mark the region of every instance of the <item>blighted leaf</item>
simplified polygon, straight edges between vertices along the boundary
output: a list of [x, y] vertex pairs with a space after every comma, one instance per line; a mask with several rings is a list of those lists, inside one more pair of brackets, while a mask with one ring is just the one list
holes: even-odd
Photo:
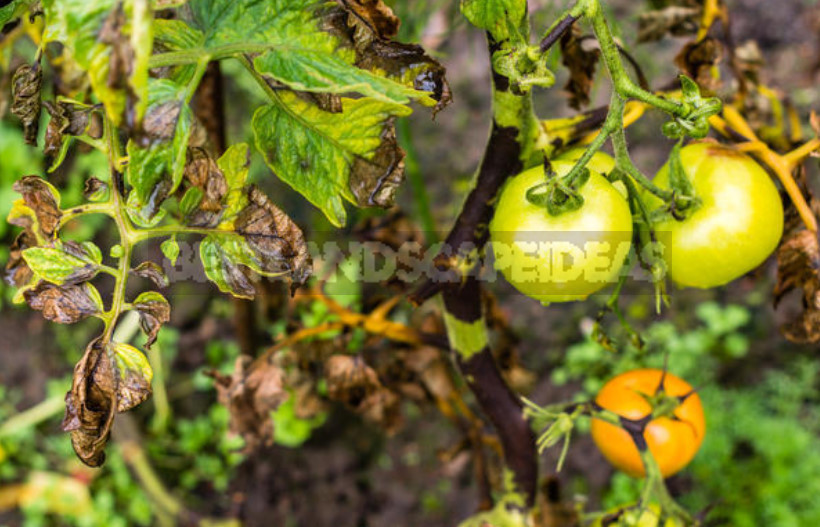
[[8, 218], [9, 223], [26, 229], [30, 229], [41, 242], [53, 238], [58, 227], [62, 213], [59, 206], [60, 202], [59, 192], [48, 182], [38, 176], [26, 176], [13, 184], [13, 189], [22, 195], [22, 200], [18, 200], [13, 206]]
[[193, 123], [193, 114], [190, 108], [185, 102], [186, 92], [185, 88], [167, 79], [152, 79], [149, 84], [148, 97], [148, 108], [143, 123], [144, 135], [136, 140], [129, 141], [127, 148], [129, 159], [127, 174], [128, 183], [132, 186], [134, 195], [129, 197], [130, 215], [142, 223], [150, 223], [157, 213], [162, 202], [176, 190], [182, 180], [187, 150]]
[[711, 37], [705, 38], [687, 43], [681, 50], [675, 58], [675, 63], [685, 75], [695, 80], [698, 85], [706, 90], [713, 92], [720, 88], [720, 77], [715, 75], [715, 69], [720, 63], [722, 56], [722, 46], [719, 41]]
[[146, 261], [141, 263], [136, 267], [131, 270], [131, 272], [138, 276], [151, 280], [157, 287], [164, 288], [169, 285], [169, 280], [161, 266], [154, 262], [150, 261]]
[[57, 240], [50, 246], [31, 247], [23, 251], [22, 255], [29, 267], [37, 277], [56, 285], [71, 284], [76, 284], [90, 280], [98, 273], [101, 260], [100, 250], [91, 241], [80, 244], [71, 241], [63, 242]]
[[24, 129], [24, 136], [26, 143], [36, 146], [41, 106], [40, 93], [42, 82], [42, 71], [38, 62], [33, 65], [25, 64], [17, 68], [12, 79], [12, 99], [11, 112], [22, 122]]
[[350, 187], [360, 207], [379, 206], [387, 209], [394, 204], [396, 191], [404, 180], [404, 160], [405, 154], [398, 144], [393, 123], [388, 123], [383, 130], [381, 143], [370, 160], [360, 157], [355, 157], [350, 174]]
[[46, 156], [54, 157], [60, 154], [64, 147], [64, 135], [78, 136], [84, 134], [89, 124], [89, 114], [93, 108], [86, 106], [81, 106], [65, 102], [58, 102], [44, 101], [43, 104], [51, 117], [46, 130], [44, 152]]
[[515, 36], [527, 13], [527, 0], [461, 0], [460, 5], [462, 14], [476, 27], [489, 31], [498, 42]]
[[10, 248], [9, 258], [5, 270], [5, 279], [8, 284], [19, 288], [31, 284], [33, 280], [36, 280], [33, 273], [23, 258], [22, 253], [27, 249], [36, 245], [37, 241], [33, 234], [27, 230], [20, 233], [16, 238]]
[[251, 358], [243, 355], [237, 359], [234, 372], [230, 376], [214, 373], [219, 402], [228, 408], [230, 415], [230, 431], [244, 438], [246, 451], [254, 450], [260, 446], [272, 443], [274, 431], [271, 413], [288, 398], [288, 393], [284, 388], [284, 373], [278, 366], [268, 363], [257, 364], [253, 369], [247, 371]]
[[599, 49], [589, 46], [594, 45], [594, 41], [580, 38], [580, 29], [574, 25], [571, 31], [566, 32], [559, 42], [562, 56], [562, 63], [568, 68], [570, 76], [564, 88], [570, 95], [569, 105], [577, 110], [591, 102], [589, 97], [600, 53]]
[[756, 41], [752, 40], [748, 40], [734, 49], [735, 59], [736, 66], [743, 76], [754, 84], [758, 84], [760, 71], [765, 63], [762, 53]]
[[301, 230], [286, 214], [279, 209], [255, 186], [249, 186], [247, 190], [245, 205], [232, 221], [233, 232], [221, 230], [207, 236], [200, 245], [200, 254], [206, 274], [222, 291], [241, 297], [252, 298], [255, 293], [251, 271], [262, 276], [288, 276], [295, 286], [304, 282], [312, 271], [310, 256]]
[[69, 55], [88, 75], [93, 91], [104, 105], [108, 116], [115, 124], [119, 124], [128, 105], [133, 108], [128, 120], [129, 125], [134, 124], [141, 112], [146, 100], [146, 88], [148, 61], [152, 47], [152, 37], [151, 26], [153, 18], [148, 0], [96, 0], [92, 2], [83, 0], [41, 0], [47, 24], [43, 36], [44, 42], [59, 42], [65, 46]]
[[[221, 219], [224, 207], [223, 200], [228, 192], [228, 184], [222, 172], [215, 161], [201, 149], [191, 149], [189, 153], [189, 160], [183, 172], [184, 181], [189, 185], [188, 189], [180, 203], [180, 208], [184, 215], [184, 223], [189, 226], [211, 228], [219, 224]], [[189, 197], [196, 194], [195, 201], [190, 199], [191, 205], [182, 203]], [[190, 191], [197, 191], [195, 194]]]
[[290, 93], [281, 93], [280, 103], [264, 106], [255, 111], [253, 126], [257, 147], [274, 173], [322, 210], [334, 225], [342, 226], [346, 219], [343, 201], [358, 203], [350, 188], [350, 173], [356, 157], [371, 161], [384, 140], [383, 132], [393, 117], [407, 115], [411, 111], [404, 106], [380, 102], [372, 99], [343, 99], [343, 113], [328, 113]]
[[331, 399], [343, 402], [353, 407], [358, 407], [367, 397], [383, 387], [375, 371], [360, 356], [340, 355], [333, 355], [327, 359], [324, 365], [324, 373], [327, 383], [328, 395]]
[[383, 387], [366, 397], [356, 409], [364, 418], [382, 427], [387, 433], [391, 434], [395, 432], [401, 424], [401, 399], [395, 392]]
[[93, 202], [102, 202], [108, 199], [110, 190], [108, 184], [95, 177], [89, 177], [84, 184], [83, 194], [86, 199]]
[[71, 390], [66, 394], [66, 411], [62, 426], [62, 430], [70, 432], [73, 447], [79, 459], [88, 465], [94, 467], [102, 465], [105, 459], [104, 449], [109, 437], [110, 430], [117, 407], [117, 373], [107, 345], [99, 337], [89, 344], [82, 359], [75, 366]]
[[124, 412], [138, 405], [149, 397], [151, 393], [151, 382], [153, 375], [152, 369], [144, 354], [134, 347], [124, 343], [113, 343], [109, 345], [109, 353], [113, 354], [114, 362], [117, 373], [116, 388], [117, 412]]
[[[434, 114], [446, 107], [452, 100], [452, 94], [446, 78], [446, 69], [437, 61], [429, 56], [421, 46], [397, 42], [392, 39], [398, 26], [398, 21], [388, 6], [381, 0], [365, 1], [345, 0], [340, 2], [340, 7], [330, 10], [324, 15], [325, 23], [336, 35], [354, 49], [356, 54], [355, 66], [389, 78], [420, 91], [430, 92], [435, 104]], [[337, 112], [342, 110], [332, 105], [339, 99], [332, 99], [329, 105], [317, 100], [317, 103], [323, 110]]]
[[786, 294], [795, 289], [801, 289], [803, 293], [803, 304], [804, 310], [797, 319], [783, 326], [782, 331], [789, 340], [800, 343], [820, 343], [820, 244], [816, 233], [806, 230], [796, 230], [786, 235], [777, 251], [778, 279], [774, 291], [774, 303], [776, 307]]
[[638, 24], [638, 42], [646, 42], [659, 40], [667, 34], [675, 36], [680, 36], [697, 33], [701, 16], [701, 8], [696, 5], [671, 5], [662, 9], [645, 12], [639, 15]]
[[228, 188], [225, 198], [225, 209], [222, 217], [229, 218], [234, 218], [245, 204], [246, 198], [246, 183], [250, 162], [250, 148], [246, 143], [234, 144], [217, 160], [217, 164], [222, 173]]
[[24, 298], [30, 307], [43, 313], [44, 318], [53, 322], [65, 324], [71, 324], [91, 316], [100, 314], [103, 310], [103, 304], [99, 293], [93, 285], [87, 282], [76, 285], [65, 285], [61, 286], [42, 281], [33, 288], [24, 291]]
[[147, 337], [146, 348], [150, 348], [152, 344], [156, 341], [157, 335], [162, 325], [166, 323], [170, 320], [170, 305], [162, 294], [155, 292], [142, 292], [132, 303], [134, 308], [140, 315], [140, 322], [142, 330], [146, 333]]
[[180, 249], [175, 236], [172, 236], [162, 242], [160, 247], [162, 252], [165, 256], [170, 261], [172, 265], [176, 265], [177, 260], [179, 256]]

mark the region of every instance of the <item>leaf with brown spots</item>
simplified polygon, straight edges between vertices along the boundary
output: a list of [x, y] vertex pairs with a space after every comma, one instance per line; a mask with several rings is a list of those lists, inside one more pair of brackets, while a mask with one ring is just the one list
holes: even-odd
[[251, 361], [250, 357], [244, 356], [237, 359], [234, 371], [230, 377], [215, 372], [211, 373], [215, 380], [219, 402], [228, 408], [230, 415], [230, 431], [243, 437], [245, 441], [245, 451], [251, 451], [263, 445], [268, 445], [272, 443], [274, 431], [271, 413], [288, 398], [288, 393], [284, 388], [284, 373], [278, 366], [268, 363], [259, 364], [247, 372], [247, 368]]
[[46, 130], [44, 152], [46, 156], [57, 156], [62, 149], [65, 135], [76, 136], [83, 135], [89, 127], [90, 115], [93, 108], [88, 106], [82, 106], [66, 102], [58, 102], [44, 101], [44, 105], [50, 117]]
[[63, 324], [71, 324], [102, 312], [103, 308], [102, 301], [99, 293], [93, 285], [87, 282], [76, 285], [66, 285], [60, 286], [42, 281], [33, 288], [24, 291], [23, 295], [30, 308], [43, 312], [43, 317], [50, 321]]
[[169, 279], [160, 265], [152, 261], [146, 261], [141, 263], [130, 271], [136, 275], [151, 280], [157, 287], [164, 288], [169, 286]]
[[62, 214], [59, 206], [60, 202], [60, 194], [53, 186], [43, 179], [37, 176], [26, 176], [14, 183], [12, 188], [22, 195], [22, 199], [15, 201], [7, 220], [10, 224], [18, 226], [30, 231], [41, 243], [53, 238], [59, 225]]
[[[210, 228], [219, 224], [225, 207], [223, 201], [229, 190], [226, 179], [216, 162], [201, 149], [190, 149], [189, 154], [189, 159], [183, 173], [184, 180], [187, 184], [186, 192], [182, 194], [180, 205], [182, 212], [185, 216], [184, 223], [189, 226]], [[195, 204], [183, 206], [187, 195], [191, 195], [194, 190], [199, 198]]]
[[714, 92], [720, 88], [721, 84], [720, 79], [714, 76], [714, 70], [722, 60], [722, 46], [719, 41], [711, 37], [707, 37], [701, 40], [688, 42], [675, 57], [675, 63], [685, 75], [695, 80], [700, 87], [709, 92]]
[[33, 65], [25, 64], [17, 68], [12, 80], [12, 98], [11, 113], [23, 122], [25, 142], [36, 147], [41, 105], [40, 94], [42, 83], [42, 71], [38, 62]]
[[170, 305], [163, 295], [156, 292], [151, 291], [141, 293], [132, 303], [135, 310], [139, 313], [141, 327], [147, 336], [145, 347], [149, 349], [156, 339], [161, 326], [170, 320]]
[[400, 22], [393, 12], [391, 8], [385, 4], [383, 0], [337, 0], [351, 16], [350, 24], [361, 24], [380, 39], [390, 39], [396, 36], [399, 28]]
[[70, 432], [73, 447], [80, 460], [92, 467], [101, 466], [105, 459], [104, 447], [107, 443], [117, 406], [117, 380], [114, 363], [108, 351], [108, 346], [99, 337], [89, 344], [82, 359], [76, 365], [71, 389], [66, 396], [66, 412], [62, 424], [62, 430]]
[[568, 68], [570, 76], [564, 88], [570, 96], [569, 104], [573, 109], [578, 109], [589, 104], [590, 100], [589, 96], [599, 58], [600, 51], [596, 48], [590, 49], [587, 46], [591, 41], [581, 39], [580, 29], [574, 25], [571, 31], [566, 32], [559, 42], [562, 56], [562, 64]]
[[372, 159], [355, 158], [350, 175], [350, 187], [360, 207], [369, 207], [376, 206], [387, 208], [394, 204], [397, 189], [404, 182], [404, 151], [400, 148], [396, 139], [394, 123], [390, 122], [385, 127], [381, 135], [382, 141], [374, 152]]

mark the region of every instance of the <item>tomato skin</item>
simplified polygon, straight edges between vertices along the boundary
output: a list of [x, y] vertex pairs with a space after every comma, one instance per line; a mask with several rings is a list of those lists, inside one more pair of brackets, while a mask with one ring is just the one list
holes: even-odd
[[[723, 285], [758, 267], [776, 248], [783, 232], [783, 206], [777, 190], [767, 173], [751, 157], [730, 148], [712, 143], [695, 143], [681, 149], [681, 161], [702, 205], [683, 221], [667, 220], [656, 225], [657, 239], [662, 244], [669, 277], [680, 286], [707, 288]], [[669, 188], [668, 163], [659, 172], [653, 182], [660, 187]]]
[[[673, 412], [677, 420], [666, 417], [655, 418], [646, 427], [644, 435], [650, 450], [658, 464], [664, 477], [677, 473], [693, 459], [703, 440], [705, 433], [705, 423], [702, 405], [699, 396], [694, 392]], [[638, 419], [651, 413], [651, 406], [640, 394], [653, 395], [659, 386], [664, 371], [656, 369], [636, 369], [614, 377], [601, 389], [596, 398], [596, 403], [604, 408], [629, 419]], [[593, 419], [591, 425], [592, 438], [604, 456], [612, 465], [633, 477], [644, 477], [645, 473], [638, 450], [629, 434], [622, 428], [598, 419]], [[687, 382], [667, 372], [664, 381], [664, 390], [669, 396], [680, 396], [689, 394], [693, 389]]]
[[[539, 165], [512, 178], [501, 191], [494, 216], [490, 224], [491, 245], [495, 256], [495, 265], [513, 286], [521, 292], [544, 303], [580, 300], [616, 281], [631, 244], [632, 230], [632, 218], [626, 201], [604, 177], [591, 169], [589, 181], [579, 190], [585, 201], [579, 209], [552, 217], [543, 207], [530, 203], [526, 198], [527, 190], [544, 181], [544, 169]], [[556, 160], [552, 166], [559, 175], [567, 174], [574, 163]]]
[[[603, 175], [609, 174], [615, 167], [615, 159], [606, 153], [599, 150], [595, 152], [586, 166], [590, 169], [598, 172]], [[565, 151], [555, 157], [555, 161], [559, 161], [575, 162], [580, 159], [586, 150], [584, 147], [576, 147]]]

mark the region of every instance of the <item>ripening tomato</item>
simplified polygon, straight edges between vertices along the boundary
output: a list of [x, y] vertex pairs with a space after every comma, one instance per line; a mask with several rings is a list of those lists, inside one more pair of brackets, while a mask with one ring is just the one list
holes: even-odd
[[[705, 420], [699, 396], [695, 392], [674, 410], [675, 419], [664, 417], [655, 418], [645, 428], [644, 437], [665, 478], [683, 469], [693, 458], [701, 445], [705, 432]], [[641, 395], [653, 396], [660, 384], [664, 371], [656, 369], [636, 369], [614, 377], [600, 390], [595, 400], [601, 407], [628, 419], [639, 419], [650, 414], [652, 410], [651, 404]], [[592, 437], [599, 449], [611, 464], [633, 477], [643, 477], [645, 472], [638, 450], [629, 434], [622, 428], [598, 419], [593, 419], [591, 426]], [[667, 372], [664, 381], [664, 391], [671, 396], [681, 396], [691, 393], [693, 388], [683, 380]]]
[[[695, 143], [681, 149], [681, 159], [685, 172], [703, 204], [682, 222], [670, 219], [656, 225], [657, 237], [663, 249], [669, 277], [681, 286], [708, 288], [726, 284], [759, 266], [776, 248], [783, 232], [783, 209], [781, 199], [775, 186], [766, 172], [750, 157], [733, 149], [713, 143]], [[660, 187], [669, 188], [668, 164], [660, 170], [654, 181]]]
[[[582, 299], [616, 281], [631, 244], [632, 232], [632, 220], [629, 208], [623, 196], [598, 172], [590, 169], [590, 179], [579, 189], [584, 202], [580, 208], [552, 217], [544, 207], [531, 203], [526, 197], [528, 189], [543, 182], [545, 177], [543, 166], [538, 166], [513, 177], [502, 190], [490, 226], [491, 244], [495, 257], [495, 265], [513, 286], [521, 292], [544, 303], [569, 301]], [[555, 161], [552, 166], [558, 175], [566, 175], [574, 165], [570, 162]]]

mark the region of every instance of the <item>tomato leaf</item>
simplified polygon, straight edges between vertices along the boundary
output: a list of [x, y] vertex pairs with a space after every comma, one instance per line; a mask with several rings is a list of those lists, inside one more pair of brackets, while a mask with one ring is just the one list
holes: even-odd
[[160, 247], [162, 252], [169, 261], [175, 266], [180, 253], [180, 249], [175, 235], [162, 242]]
[[42, 82], [42, 71], [39, 64], [30, 65], [25, 64], [17, 68], [12, 79], [12, 98], [11, 113], [17, 117], [22, 122], [24, 130], [24, 137], [27, 144], [36, 146], [41, 108], [40, 94]]
[[497, 41], [506, 40], [516, 35], [518, 27], [522, 25], [527, 13], [527, 0], [461, 0], [460, 6], [462, 14], [476, 27], [489, 31]]
[[[254, 115], [253, 126], [257, 147], [268, 165], [277, 175], [323, 211], [330, 221], [337, 226], [345, 225], [346, 215], [343, 204], [344, 200], [354, 203], [359, 202], [351, 189], [351, 173], [368, 167], [360, 162], [373, 162], [377, 151], [390, 134], [384, 135], [392, 117], [407, 115], [411, 111], [404, 106], [380, 102], [373, 99], [342, 99], [342, 113], [326, 112], [292, 94], [282, 93], [278, 103], [259, 108]], [[389, 155], [397, 159], [398, 153]]]
[[23, 296], [30, 307], [43, 313], [44, 318], [53, 322], [64, 324], [71, 324], [91, 316], [100, 314], [103, 310], [103, 304], [99, 293], [93, 285], [87, 282], [76, 285], [66, 285], [60, 286], [43, 281], [32, 288], [24, 291]]
[[139, 264], [138, 266], [131, 270], [131, 272], [140, 277], [150, 279], [157, 287], [164, 288], [169, 286], [169, 280], [161, 266], [152, 261], [146, 261]]
[[92, 279], [99, 272], [99, 268], [102, 258], [100, 250], [91, 242], [85, 242], [81, 244], [74, 242], [62, 242], [58, 240], [51, 246], [32, 247], [22, 251], [22, 256], [30, 268], [38, 278], [45, 280], [56, 285], [69, 284], [75, 284]]
[[139, 312], [141, 327], [147, 336], [146, 348], [150, 348], [152, 344], [156, 341], [157, 335], [162, 325], [166, 323], [170, 320], [170, 305], [163, 295], [157, 292], [150, 291], [141, 293], [132, 303], [135, 310]]
[[149, 397], [151, 393], [151, 382], [153, 375], [152, 369], [144, 354], [139, 350], [125, 343], [111, 343], [109, 347], [109, 353], [113, 353], [114, 363], [117, 373], [116, 386], [117, 412], [124, 412], [138, 405]]

